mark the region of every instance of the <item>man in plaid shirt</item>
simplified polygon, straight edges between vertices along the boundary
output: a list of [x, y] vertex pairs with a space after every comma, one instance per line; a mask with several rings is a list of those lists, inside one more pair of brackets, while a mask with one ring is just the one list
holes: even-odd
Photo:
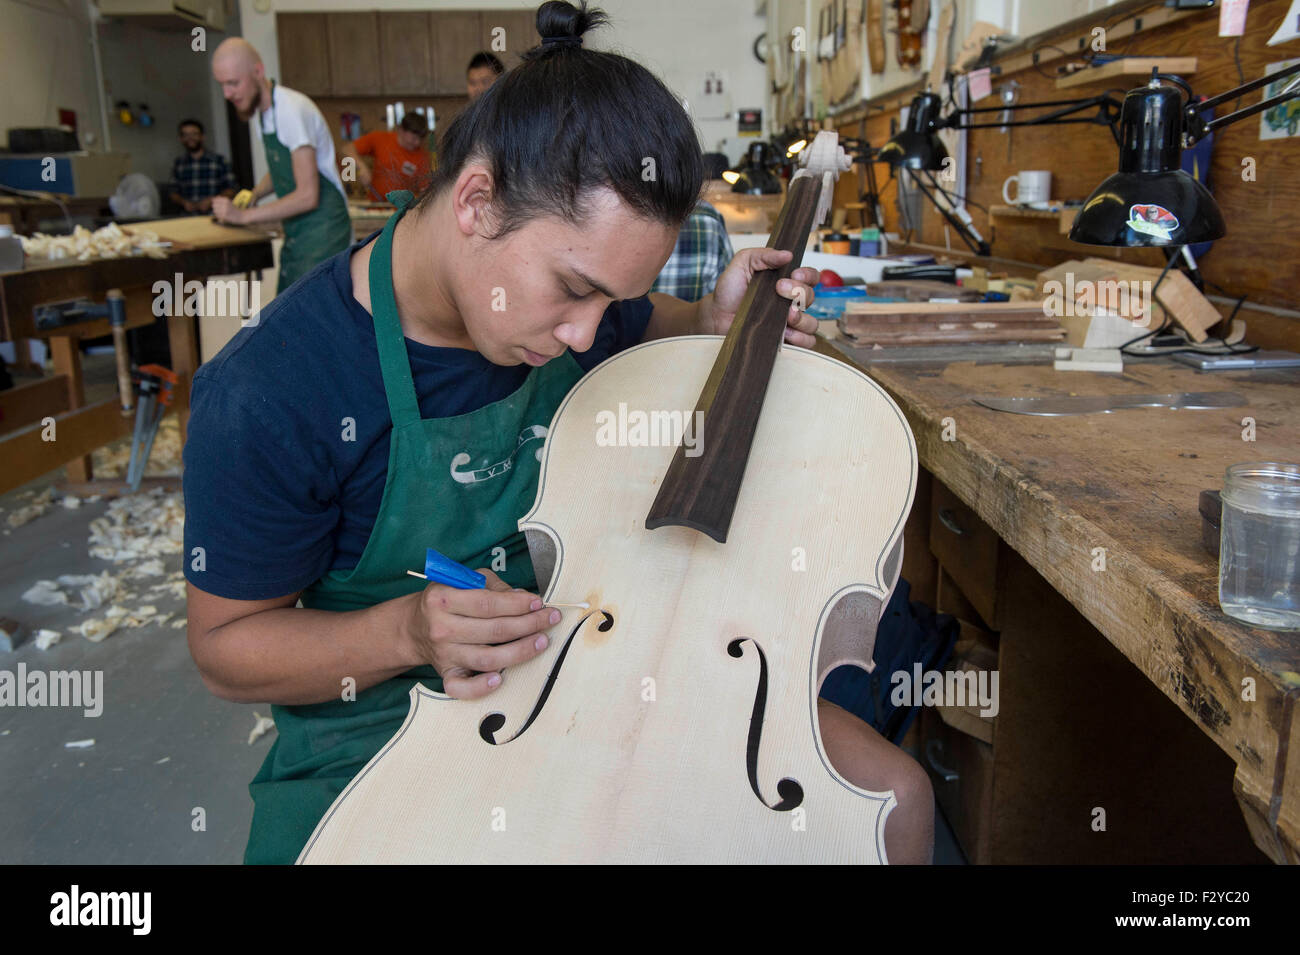
[[204, 147], [204, 128], [197, 119], [187, 119], [178, 124], [179, 138], [187, 153], [174, 161], [171, 178], [167, 187], [170, 199], [190, 214], [211, 213], [213, 196], [234, 196], [237, 185], [225, 158], [221, 155], [207, 152]]
[[665, 293], [690, 302], [696, 301], [713, 291], [717, 280], [734, 255], [722, 215], [707, 202], [699, 201], [681, 229], [674, 250], [650, 291]]

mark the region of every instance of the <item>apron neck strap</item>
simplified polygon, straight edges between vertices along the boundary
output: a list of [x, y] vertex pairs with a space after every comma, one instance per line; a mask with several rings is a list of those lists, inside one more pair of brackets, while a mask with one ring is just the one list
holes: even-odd
[[404, 213], [411, 197], [408, 191], [405, 201], [396, 204], [399, 208], [388, 220], [373, 247], [369, 262], [369, 291], [378, 352], [385, 391], [394, 428], [418, 421], [420, 414], [407, 350], [394, 295], [392, 277], [392, 241], [396, 224]]

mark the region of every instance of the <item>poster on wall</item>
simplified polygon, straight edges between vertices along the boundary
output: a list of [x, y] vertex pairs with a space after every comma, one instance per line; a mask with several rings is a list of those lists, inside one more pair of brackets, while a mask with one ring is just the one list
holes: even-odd
[[[1260, 140], [1269, 140], [1300, 136], [1300, 97], [1276, 105], [1260, 114]], [[1296, 80], [1296, 76], [1290, 76], [1269, 84], [1262, 93], [1262, 99], [1268, 99], [1281, 93], [1286, 85]], [[1299, 58], [1268, 64], [1265, 69], [1265, 75], [1300, 62]]]

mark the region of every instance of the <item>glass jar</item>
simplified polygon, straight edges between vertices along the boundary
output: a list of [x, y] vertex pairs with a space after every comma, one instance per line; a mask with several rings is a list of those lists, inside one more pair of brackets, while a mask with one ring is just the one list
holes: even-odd
[[1219, 598], [1223, 612], [1253, 626], [1279, 630], [1300, 630], [1300, 464], [1249, 461], [1228, 467], [1222, 497]]

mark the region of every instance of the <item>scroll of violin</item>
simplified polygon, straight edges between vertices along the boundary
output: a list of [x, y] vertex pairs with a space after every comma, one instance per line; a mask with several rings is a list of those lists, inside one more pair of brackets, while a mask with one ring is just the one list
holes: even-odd
[[857, 789], [834, 770], [821, 745], [815, 699], [824, 674], [846, 662], [869, 668], [875, 628], [899, 573], [903, 523], [912, 505], [917, 469], [915, 442], [901, 412], [879, 386], [841, 361], [782, 343], [788, 302], [773, 287], [800, 262], [810, 227], [827, 209], [835, 175], [850, 164], [831, 133], [822, 132], [806, 151], [808, 165], [794, 176], [771, 245], [795, 252], [790, 266], [758, 273], [728, 334], [651, 341], [616, 355], [586, 375], [565, 398], [548, 429], [535, 505], [521, 520], [545, 595], [587, 601], [591, 610], [566, 609], [545, 653], [505, 674], [500, 689], [480, 701], [457, 701], [417, 686], [403, 727], [338, 797], [299, 856], [306, 863], [499, 862], [885, 862], [884, 826], [895, 795]]

